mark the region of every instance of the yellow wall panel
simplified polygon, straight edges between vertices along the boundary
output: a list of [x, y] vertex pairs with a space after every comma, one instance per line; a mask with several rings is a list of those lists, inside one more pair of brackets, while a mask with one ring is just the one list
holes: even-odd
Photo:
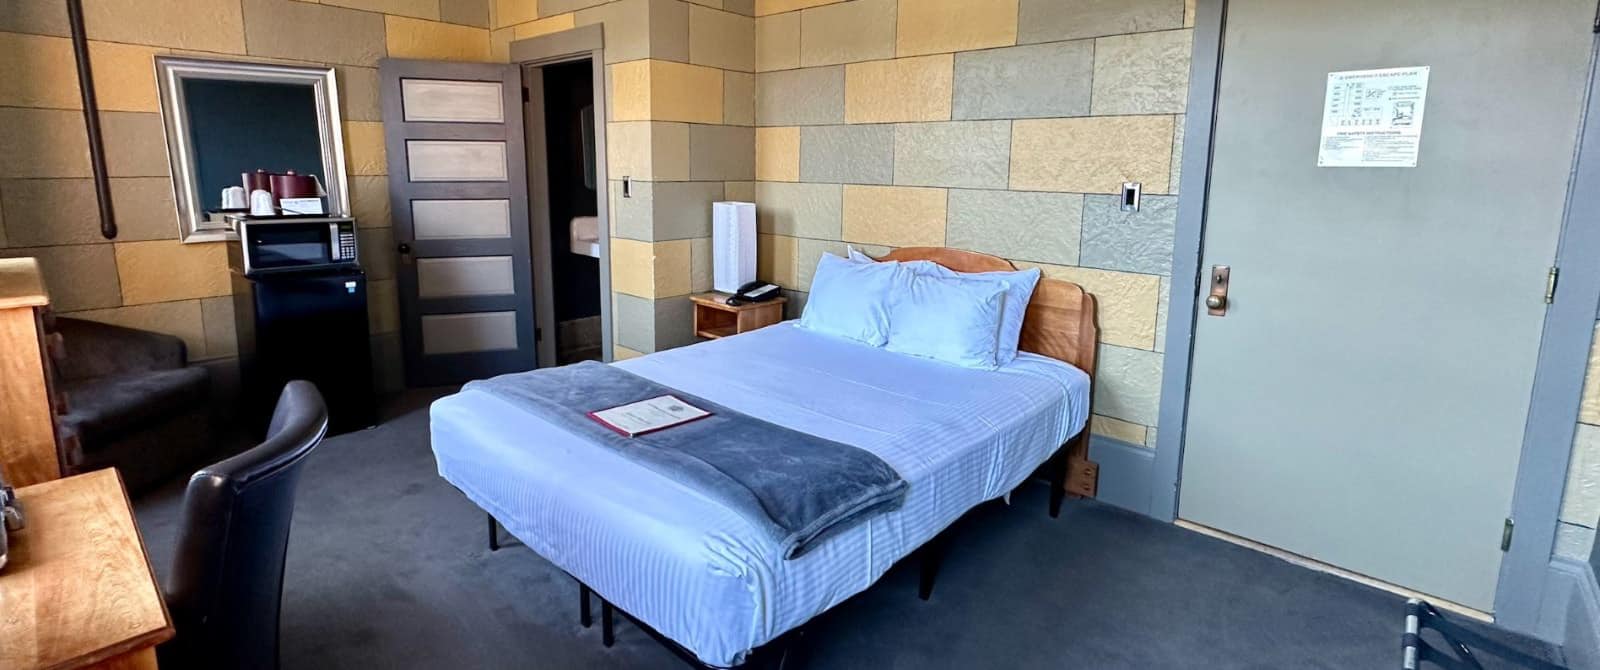
[[798, 181], [800, 165], [800, 129], [796, 127], [766, 127], [755, 129], [756, 179], [766, 181]]
[[905, 56], [962, 51], [1014, 45], [1017, 38], [1018, 4], [1016, 0], [916, 0], [899, 3], [896, 34], [896, 56]]
[[793, 288], [797, 287], [795, 267], [796, 255], [796, 241], [794, 237], [779, 235], [758, 235], [758, 278], [764, 281], [778, 284], [785, 287]]
[[677, 240], [651, 243], [623, 238], [613, 238], [611, 243], [612, 290], [639, 297], [652, 299], [684, 295], [690, 293], [692, 244], [690, 240]]
[[1091, 420], [1091, 431], [1095, 434], [1107, 436], [1137, 446], [1145, 446], [1148, 428], [1145, 426], [1101, 415], [1095, 413]]
[[404, 58], [488, 62], [490, 58], [490, 46], [488, 30], [480, 28], [399, 16], [385, 15], [387, 55], [392, 58]]
[[514, 28], [514, 39], [526, 39], [556, 32], [572, 29], [575, 25], [575, 13], [566, 13], [518, 24]]
[[345, 122], [345, 150], [348, 172], [352, 175], [387, 175], [386, 148], [382, 122]]
[[844, 0], [755, 0], [755, 13], [758, 17], [812, 7], [834, 4]]
[[651, 120], [651, 60], [638, 60], [611, 65], [612, 109], [612, 118], [617, 121]]
[[1031, 119], [1015, 121], [1012, 126], [1010, 188], [1017, 190], [1059, 191], [1085, 193], [1117, 193], [1125, 181], [1142, 182], [1145, 193], [1168, 193], [1174, 116], [1116, 116], [1057, 119]]
[[654, 298], [654, 252], [652, 243], [622, 238], [613, 238], [610, 245], [612, 290], [643, 298]]
[[660, 60], [639, 60], [612, 65], [612, 118], [617, 121], [651, 120], [714, 124], [722, 123], [723, 75], [719, 69]]
[[892, 58], [895, 54], [896, 14], [896, 0], [856, 0], [851, 2], [800, 11], [801, 67], [812, 67]]
[[226, 256], [226, 246], [221, 244], [183, 244], [175, 240], [116, 243], [115, 252], [123, 303], [127, 305], [201, 298], [230, 294], [230, 287]]
[[652, 119], [695, 123], [718, 124], [722, 123], [723, 87], [722, 71], [713, 68], [666, 61], [651, 60], [650, 73], [650, 100]]
[[953, 58], [950, 54], [938, 55], [850, 64], [846, 66], [846, 102], [845, 115], [847, 123], [883, 123], [950, 120], [951, 116], [953, 77]]
[[538, 18], [538, 0], [492, 0], [491, 11], [491, 27], [499, 28], [528, 22]]
[[843, 190], [843, 241], [899, 247], [908, 246], [943, 246], [945, 240], [946, 206], [947, 193], [945, 189], [912, 187], [844, 185]]
[[1153, 349], [1156, 329], [1156, 318], [1160, 287], [1160, 276], [1085, 268], [1021, 262], [1017, 262], [1018, 267], [1040, 267], [1045, 276], [1076, 283], [1096, 296], [1102, 343], [1148, 350]]
[[686, 239], [654, 242], [654, 298], [661, 298], [686, 295], [691, 292], [693, 277], [693, 240]]
[[[89, 42], [90, 54], [98, 106], [104, 111], [160, 112], [159, 99], [154, 67], [154, 57], [167, 51], [159, 48], [103, 42]], [[341, 84], [348, 86], [348, 80], [341, 80]]]
[[63, 109], [81, 109], [81, 101], [77, 85], [76, 66], [70, 40], [64, 38], [0, 32], [0, 105], [22, 107], [41, 107]]

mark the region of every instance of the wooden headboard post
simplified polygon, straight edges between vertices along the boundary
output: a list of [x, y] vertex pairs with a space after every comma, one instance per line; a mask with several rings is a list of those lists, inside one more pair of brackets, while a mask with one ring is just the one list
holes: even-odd
[[[1098, 342], [1097, 305], [1095, 297], [1076, 284], [1063, 280], [1041, 277], [1025, 314], [1019, 349], [1066, 362], [1086, 372], [1090, 378], [1090, 396], [1092, 400]], [[971, 251], [939, 247], [907, 247], [894, 250], [877, 259], [881, 261], [930, 261], [959, 272], [1016, 271], [1016, 266], [1006, 259]], [[1066, 467], [1065, 488], [1067, 493], [1092, 498], [1097, 491], [1098, 465], [1089, 459], [1088, 450], [1090, 427], [1086, 426], [1065, 445], [1066, 463], [1050, 467]]]

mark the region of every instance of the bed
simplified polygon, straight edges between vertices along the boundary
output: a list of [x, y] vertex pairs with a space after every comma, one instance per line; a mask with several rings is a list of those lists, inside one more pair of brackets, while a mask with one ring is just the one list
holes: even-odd
[[[520, 540], [614, 606], [710, 667], [744, 664], [752, 652], [871, 585], [889, 569], [978, 504], [1006, 495], [1052, 457], [1053, 509], [1064, 491], [1092, 495], [1095, 473], [1085, 451], [1096, 334], [1094, 298], [1069, 282], [1042, 279], [1029, 305], [1018, 358], [997, 371], [976, 370], [925, 360], [807, 331], [792, 322], [616, 363], [627, 371], [777, 425], [866, 449], [893, 466], [911, 485], [902, 506], [844, 530], [797, 559], [785, 560], [770, 540], [729, 509], [610, 450], [600, 449], [496, 397], [469, 389], [435, 402], [431, 409], [432, 442], [440, 473]], [[1011, 269], [1010, 262], [970, 251], [900, 248], [884, 259], [929, 259], [961, 272]]]

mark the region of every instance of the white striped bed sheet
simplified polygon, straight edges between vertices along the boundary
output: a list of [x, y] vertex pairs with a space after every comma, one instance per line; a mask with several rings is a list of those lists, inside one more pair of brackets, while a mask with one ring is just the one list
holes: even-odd
[[1027, 353], [998, 371], [973, 370], [898, 354], [806, 331], [790, 321], [749, 333], [617, 363], [630, 372], [770, 422], [872, 451], [896, 469], [911, 485], [904, 506], [838, 534], [798, 559], [784, 561], [780, 550], [759, 531], [726, 508], [607, 449], [596, 447], [485, 393], [466, 391], [436, 401], [431, 410], [432, 439], [440, 473], [529, 547], [713, 666], [733, 665], [755, 648], [870, 586], [892, 566], [974, 506], [1010, 491], [1088, 421], [1088, 375], [1065, 363]]

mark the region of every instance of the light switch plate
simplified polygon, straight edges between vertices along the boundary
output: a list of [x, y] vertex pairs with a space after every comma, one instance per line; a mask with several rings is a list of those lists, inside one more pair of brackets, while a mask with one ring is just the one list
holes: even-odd
[[1142, 191], [1142, 183], [1138, 182], [1124, 182], [1122, 186], [1122, 197], [1120, 205], [1121, 211], [1128, 212], [1134, 212], [1139, 211], [1141, 205]]

